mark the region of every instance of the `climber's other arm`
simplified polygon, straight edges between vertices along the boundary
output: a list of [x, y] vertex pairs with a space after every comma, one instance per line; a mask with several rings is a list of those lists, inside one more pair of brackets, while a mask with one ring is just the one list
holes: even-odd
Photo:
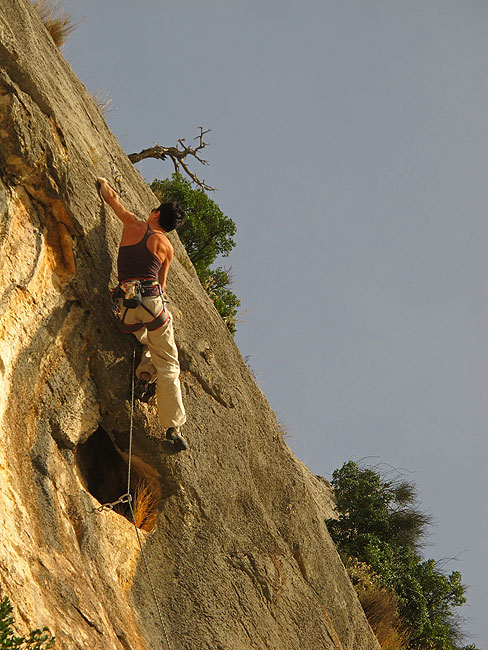
[[97, 181], [99, 184], [102, 197], [108, 205], [110, 205], [119, 219], [126, 225], [133, 223], [138, 221], [135, 215], [126, 209], [122, 204], [117, 194], [110, 186], [107, 180], [102, 177], [98, 177]]
[[171, 263], [173, 258], [173, 250], [171, 246], [167, 249], [164, 260], [162, 262], [158, 277], [158, 281], [161, 286], [162, 291], [166, 291], [166, 282], [169, 269]]

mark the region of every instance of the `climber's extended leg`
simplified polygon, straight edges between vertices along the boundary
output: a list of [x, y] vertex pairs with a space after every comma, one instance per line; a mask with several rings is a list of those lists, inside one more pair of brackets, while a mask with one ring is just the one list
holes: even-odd
[[156, 393], [160, 423], [163, 428], [172, 427], [176, 428], [184, 424], [186, 420], [186, 415], [182, 400], [179, 376], [180, 370], [177, 349], [175, 345], [171, 314], [165, 324], [152, 331], [147, 330], [147, 341], [151, 358], [157, 373], [157, 382]]

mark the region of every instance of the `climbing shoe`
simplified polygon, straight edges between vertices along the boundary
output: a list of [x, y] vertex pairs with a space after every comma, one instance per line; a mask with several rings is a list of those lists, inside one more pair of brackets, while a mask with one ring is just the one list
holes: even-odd
[[187, 450], [188, 446], [187, 443], [180, 433], [178, 429], [174, 427], [171, 427], [166, 430], [166, 439], [173, 441], [175, 449], [179, 451]]
[[134, 398], [142, 402], [148, 402], [152, 396], [154, 396], [156, 388], [156, 382], [149, 382], [148, 380], [141, 378], [137, 378], [134, 388]]

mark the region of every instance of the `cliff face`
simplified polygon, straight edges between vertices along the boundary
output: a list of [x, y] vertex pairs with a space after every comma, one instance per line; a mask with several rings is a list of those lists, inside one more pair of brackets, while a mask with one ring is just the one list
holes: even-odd
[[[112, 320], [108, 295], [120, 231], [116, 218], [100, 199], [94, 177], [111, 177], [110, 164], [113, 159], [124, 176], [125, 203], [142, 218], [157, 204], [148, 187], [121, 150], [91, 98], [54, 45], [28, 0], [0, 0], [0, 333], [0, 527], [0, 594], [11, 598], [20, 632], [46, 624], [57, 637], [57, 649], [167, 649], [133, 525], [121, 513], [94, 510], [102, 503], [114, 500], [126, 491], [132, 339], [118, 332]], [[143, 477], [160, 498], [157, 523], [154, 531], [140, 533], [171, 648], [175, 650], [325, 649], [354, 650], [378, 648], [324, 525], [324, 518], [331, 515], [330, 487], [309, 473], [284, 444], [276, 420], [215, 309], [201, 287], [182, 246], [174, 236], [176, 256], [170, 274], [168, 290], [180, 354], [183, 392], [189, 420], [184, 432], [192, 449], [177, 455], [160, 436], [154, 404], [135, 406], [133, 486]]]

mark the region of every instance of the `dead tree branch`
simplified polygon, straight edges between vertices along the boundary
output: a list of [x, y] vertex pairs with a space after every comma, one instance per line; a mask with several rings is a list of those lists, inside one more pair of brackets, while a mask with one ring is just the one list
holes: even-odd
[[155, 158], [161, 160], [171, 159], [175, 168], [175, 172], [180, 173], [180, 166], [194, 183], [206, 191], [214, 191], [215, 188], [208, 186], [203, 179], [201, 181], [190, 169], [186, 160], [186, 156], [191, 156], [204, 165], [208, 165], [207, 161], [201, 158], [198, 152], [205, 148], [209, 144], [203, 140], [204, 136], [212, 130], [210, 129], [204, 130], [203, 127], [199, 127], [201, 133], [193, 140], [198, 140], [197, 146], [192, 147], [186, 145], [184, 137], [177, 141], [182, 148], [174, 147], [166, 147], [158, 145], [145, 149], [138, 153], [129, 154], [128, 157], [133, 164], [147, 158]]

